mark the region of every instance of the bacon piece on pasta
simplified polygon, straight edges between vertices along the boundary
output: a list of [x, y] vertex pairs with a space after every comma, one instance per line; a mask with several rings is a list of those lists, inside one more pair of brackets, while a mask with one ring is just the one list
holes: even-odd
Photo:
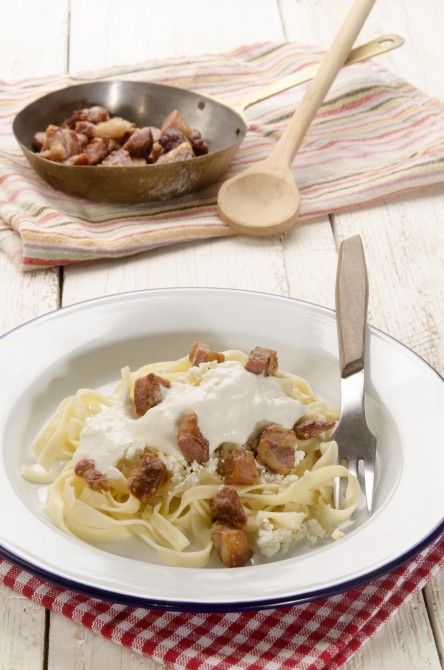
[[297, 438], [301, 440], [307, 440], [320, 434], [326, 431], [331, 429], [335, 425], [335, 421], [325, 421], [307, 420], [299, 423], [295, 424], [294, 428], [295, 432]]
[[146, 501], [167, 481], [168, 473], [166, 466], [158, 457], [150, 453], [146, 453], [143, 457], [141, 461], [134, 469], [128, 477], [128, 487], [132, 495], [142, 501]]
[[224, 354], [215, 351], [207, 345], [196, 341], [193, 345], [189, 354], [189, 359], [192, 366], [197, 366], [203, 362], [208, 362], [216, 360], [219, 363], [224, 362], [225, 358]]
[[245, 369], [254, 374], [267, 376], [272, 375], [278, 370], [278, 360], [276, 351], [258, 346], [256, 346], [251, 352], [245, 365]]
[[220, 521], [238, 528], [245, 528], [247, 522], [247, 518], [238, 494], [235, 489], [228, 486], [223, 486], [213, 498], [209, 502], [210, 513], [212, 517], [212, 521]]
[[244, 485], [249, 485], [258, 483], [259, 479], [259, 475], [253, 452], [242, 448], [237, 448], [230, 452], [224, 460], [224, 480], [225, 484]]
[[110, 484], [103, 474], [96, 469], [94, 461], [90, 459], [81, 459], [75, 466], [74, 471], [77, 476], [84, 478], [90, 488], [96, 491], [108, 491], [110, 488]]
[[144, 415], [147, 411], [162, 401], [162, 395], [161, 386], [167, 388], [171, 386], [169, 380], [163, 378], [153, 373], [150, 373], [144, 377], [141, 377], [136, 380], [134, 390], [134, 402], [136, 413], [140, 416]]
[[296, 436], [294, 431], [275, 424], [270, 424], [261, 434], [257, 449], [257, 457], [260, 463], [261, 463], [273, 472], [286, 475], [294, 468], [295, 458], [295, 454]]
[[235, 567], [241, 567], [247, 563], [251, 558], [253, 553], [248, 544], [247, 536], [244, 530], [218, 522], [212, 525], [212, 537], [217, 555], [225, 566], [230, 568]]
[[178, 435], [178, 447], [188, 464], [195, 462], [202, 464], [209, 460], [209, 443], [202, 434], [198, 426], [197, 415], [194, 411], [189, 411], [184, 414], [179, 424]]

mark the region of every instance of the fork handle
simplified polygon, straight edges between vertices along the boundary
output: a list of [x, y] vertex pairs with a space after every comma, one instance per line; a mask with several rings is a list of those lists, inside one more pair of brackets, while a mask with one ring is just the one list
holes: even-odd
[[346, 239], [340, 245], [336, 283], [336, 307], [340, 369], [342, 379], [363, 369], [364, 365], [365, 337], [367, 320], [368, 298], [368, 281], [364, 254], [361, 237], [357, 235]]

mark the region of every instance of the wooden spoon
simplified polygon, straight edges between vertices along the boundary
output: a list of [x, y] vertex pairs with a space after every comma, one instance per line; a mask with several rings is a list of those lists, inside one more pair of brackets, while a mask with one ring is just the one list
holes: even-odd
[[324, 100], [327, 93], [350, 52], [351, 48], [376, 0], [356, 0], [313, 79], [302, 100], [269, 157], [242, 173], [228, 180], [221, 186], [218, 196], [218, 212], [223, 221], [238, 232], [259, 235], [267, 235], [284, 232], [293, 226], [297, 221], [300, 204], [300, 195], [291, 170], [291, 165], [311, 122]]

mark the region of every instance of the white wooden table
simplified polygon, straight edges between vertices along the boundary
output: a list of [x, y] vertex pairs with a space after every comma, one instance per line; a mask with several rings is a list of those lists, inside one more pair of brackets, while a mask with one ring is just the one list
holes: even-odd
[[[6, 257], [0, 254], [0, 333], [37, 316], [84, 299], [135, 289], [178, 286], [201, 286], [249, 289], [290, 296], [333, 307], [338, 243], [344, 238], [358, 232], [363, 239], [369, 272], [370, 292], [369, 321], [416, 351], [443, 374], [444, 368], [444, 187], [438, 186], [373, 206], [300, 225], [287, 235], [261, 239], [244, 237], [204, 241], [171, 247], [126, 259], [21, 275]], [[14, 0], [0, 26], [0, 78], [6, 81], [125, 64], [176, 55], [224, 51], [246, 43], [287, 40], [311, 43], [327, 48], [350, 4], [350, 0], [152, 0]], [[99, 637], [59, 615], [51, 614], [4, 587], [0, 591], [0, 670], [71, 670], [100, 668], [133, 670], [160, 666]], [[379, 0], [360, 36], [359, 43], [391, 31], [403, 35], [407, 41], [400, 50], [381, 57], [381, 62], [426, 92], [444, 100], [444, 0]], [[346, 665], [346, 669], [415, 670], [442, 668], [444, 654], [444, 578], [442, 574], [402, 610]]]

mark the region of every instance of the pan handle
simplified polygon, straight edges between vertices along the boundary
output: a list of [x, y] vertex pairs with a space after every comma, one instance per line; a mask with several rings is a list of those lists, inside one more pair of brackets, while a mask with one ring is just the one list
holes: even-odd
[[[256, 103], [269, 98], [278, 93], [282, 92], [312, 79], [315, 75], [319, 65], [315, 64], [314, 66], [309, 66], [298, 72], [292, 74], [268, 85], [259, 88], [251, 92], [238, 101], [234, 106], [242, 111]], [[372, 57], [389, 51], [399, 47], [404, 43], [404, 39], [396, 34], [388, 34], [380, 37], [352, 50], [344, 64], [346, 66]]]

